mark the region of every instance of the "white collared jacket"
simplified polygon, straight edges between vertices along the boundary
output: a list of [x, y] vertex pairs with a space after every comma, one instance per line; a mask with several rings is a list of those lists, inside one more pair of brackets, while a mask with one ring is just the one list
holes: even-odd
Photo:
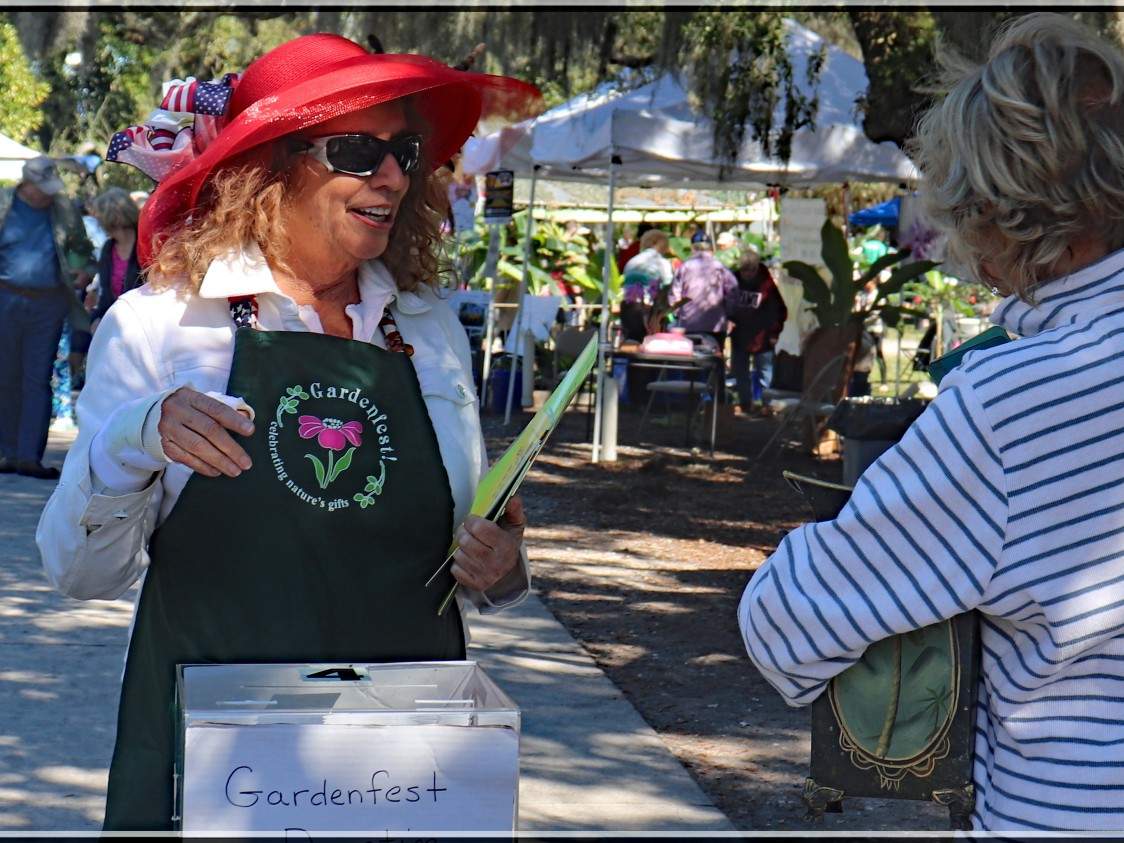
[[[143, 286], [122, 296], [103, 318], [89, 351], [87, 381], [76, 405], [79, 433], [66, 458], [61, 478], [41, 517], [36, 537], [48, 578], [62, 593], [81, 599], [114, 599], [124, 593], [147, 570], [147, 546], [154, 529], [168, 517], [192, 472], [182, 464], [169, 462], [144, 433], [151, 412], [171, 392], [185, 385], [223, 399], [232, 363], [234, 332], [227, 299], [234, 296], [257, 295], [260, 325], [267, 330], [323, 332], [313, 307], [299, 306], [279, 290], [267, 265], [256, 247], [212, 261], [197, 294]], [[345, 309], [353, 325], [353, 339], [385, 346], [378, 322], [388, 304], [404, 340], [416, 349], [412, 358], [453, 494], [455, 523], [460, 523], [468, 512], [479, 478], [487, 465], [466, 335], [456, 316], [434, 290], [400, 291], [381, 261], [364, 263], [359, 270], [360, 302]], [[461, 590], [482, 611], [517, 604], [529, 591], [530, 573], [524, 552], [520, 568], [485, 594]]]

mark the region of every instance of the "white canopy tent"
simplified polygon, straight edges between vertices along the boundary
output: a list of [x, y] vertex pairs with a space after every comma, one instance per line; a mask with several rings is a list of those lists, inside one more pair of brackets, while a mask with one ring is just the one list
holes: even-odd
[[[466, 172], [481, 173], [500, 168], [515, 170], [517, 175], [531, 176], [536, 165], [552, 179], [606, 181], [612, 155], [618, 157], [617, 184], [662, 185], [687, 182], [694, 186], [727, 186], [731, 183], [782, 184], [795, 186], [847, 181], [899, 182], [916, 180], [918, 173], [908, 158], [891, 142], [876, 144], [865, 137], [855, 102], [867, 91], [868, 83], [863, 63], [793, 21], [786, 21], [788, 51], [796, 86], [803, 94], [819, 96], [814, 124], [796, 131], [788, 163], [765, 156], [760, 143], [748, 138], [734, 162], [723, 162], [713, 149], [714, 122], [693, 108], [684, 86], [670, 74], [627, 91], [605, 86], [577, 97], [539, 116], [466, 143], [464, 165]], [[805, 79], [809, 60], [823, 47], [827, 57], [814, 92]], [[774, 122], [781, 125], [785, 106], [779, 102]]]
[[43, 155], [43, 153], [20, 144], [6, 135], [0, 134], [0, 180], [19, 181], [22, 177], [23, 166], [26, 161]]
[[[900, 182], [916, 181], [919, 174], [909, 158], [891, 142], [876, 144], [864, 136], [857, 104], [869, 87], [863, 63], [793, 21], [786, 19], [786, 42], [796, 88], [804, 94], [819, 97], [814, 124], [795, 131], [788, 162], [766, 156], [761, 143], [748, 137], [734, 161], [724, 161], [714, 148], [714, 122], [693, 108], [686, 88], [670, 74], [630, 90], [605, 87], [573, 99], [537, 117], [465, 144], [464, 171], [475, 174], [503, 168], [524, 176], [608, 182], [609, 190], [605, 243], [612, 243], [613, 192], [619, 184], [664, 185], [686, 182], [695, 187], [720, 187], [744, 183], [800, 186], [851, 181]], [[603, 303], [594, 432], [593, 461], [599, 459], [608, 302]], [[809, 62], [822, 48], [827, 55], [814, 92], [806, 79]], [[774, 115], [774, 125], [781, 125], [785, 115], [783, 101]], [[610, 262], [605, 261], [605, 288], [609, 285]]]

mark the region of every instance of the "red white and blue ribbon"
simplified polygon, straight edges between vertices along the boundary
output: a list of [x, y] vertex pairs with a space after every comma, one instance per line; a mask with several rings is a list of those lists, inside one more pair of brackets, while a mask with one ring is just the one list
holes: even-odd
[[185, 80], [173, 80], [164, 84], [164, 95], [160, 108], [152, 112], [142, 125], [129, 127], [112, 135], [105, 160], [129, 164], [136, 167], [158, 182], [188, 163], [205, 150], [225, 125], [225, 115], [231, 98], [240, 76], [231, 72], [219, 80], [202, 82], [190, 76]]

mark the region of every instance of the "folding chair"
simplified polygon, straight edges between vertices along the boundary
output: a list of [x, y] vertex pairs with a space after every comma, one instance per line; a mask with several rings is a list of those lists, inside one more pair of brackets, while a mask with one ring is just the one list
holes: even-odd
[[686, 380], [664, 380], [665, 370], [661, 369], [659, 380], [648, 384], [646, 388], [649, 393], [649, 399], [642, 414], [638, 427], [637, 433], [639, 437], [657, 395], [686, 397], [687, 407], [685, 421], [685, 446], [689, 447], [694, 418], [710, 393], [710, 381]]
[[[588, 343], [597, 333], [597, 328], [582, 329], [571, 327], [563, 327], [554, 337], [553, 365], [554, 387], [558, 385], [568, 370], [560, 370], [561, 358], [576, 359], [584, 349]], [[591, 373], [583, 382], [576, 399], [576, 403], [580, 405], [583, 393], [589, 395], [586, 408], [587, 439], [591, 437], [594, 400], [593, 386], [595, 374]]]
[[798, 398], [789, 398], [777, 400], [770, 403], [771, 407], [779, 411], [779, 422], [772, 436], [756, 456], [754, 461], [762, 459], [789, 427], [796, 425], [803, 420], [808, 422], [811, 441], [816, 441], [828, 418], [834, 410], [835, 404], [830, 398], [842, 374], [848, 354], [844, 353], [833, 358], [820, 369], [806, 389]]
[[[685, 446], [690, 447], [692, 430], [694, 419], [707, 399], [717, 400], [717, 396], [713, 394], [714, 388], [723, 385], [711, 383], [717, 379], [714, 368], [706, 368], [704, 380], [691, 377], [682, 380], [676, 379], [671, 380], [665, 379], [668, 370], [661, 367], [657, 380], [646, 385], [649, 397], [636, 431], [639, 438], [657, 395], [685, 397], [687, 406], [685, 412]], [[687, 334], [695, 343], [696, 349], [700, 348], [717, 351], [713, 338], [705, 335]]]

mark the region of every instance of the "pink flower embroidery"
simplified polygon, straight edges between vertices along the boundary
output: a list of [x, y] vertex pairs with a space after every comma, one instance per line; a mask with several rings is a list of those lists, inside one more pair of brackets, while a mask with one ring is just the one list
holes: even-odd
[[358, 447], [361, 443], [362, 423], [355, 421], [344, 423], [334, 418], [326, 418], [322, 420], [310, 415], [303, 415], [298, 418], [299, 425], [299, 436], [303, 439], [308, 439], [316, 437], [319, 445], [331, 451], [341, 451], [349, 444]]

